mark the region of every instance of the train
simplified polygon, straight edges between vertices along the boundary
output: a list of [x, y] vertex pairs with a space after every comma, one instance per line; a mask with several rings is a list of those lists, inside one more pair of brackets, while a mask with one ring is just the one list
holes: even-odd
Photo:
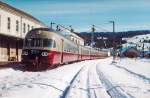
[[27, 33], [23, 42], [23, 46], [21, 58], [21, 63], [28, 67], [38, 68], [36, 69], [44, 68], [53, 67], [61, 65], [78, 61], [96, 59], [108, 57], [108, 51], [104, 51], [81, 45], [77, 42], [75, 42], [68, 37], [67, 38], [67, 33], [59, 30], [56, 30], [48, 28], [35, 28], [37, 29], [33, 29]]

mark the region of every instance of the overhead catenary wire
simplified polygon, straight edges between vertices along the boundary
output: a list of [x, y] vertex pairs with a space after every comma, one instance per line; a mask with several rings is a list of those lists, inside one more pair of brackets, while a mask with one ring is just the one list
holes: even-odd
[[95, 25], [94, 24], [95, 28], [102, 30], [106, 32], [112, 32], [108, 30], [103, 28], [104, 27], [97, 26], [99, 25]]

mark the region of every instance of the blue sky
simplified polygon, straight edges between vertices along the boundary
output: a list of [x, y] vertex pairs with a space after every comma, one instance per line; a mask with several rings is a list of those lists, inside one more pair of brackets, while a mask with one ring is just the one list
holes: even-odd
[[112, 24], [108, 22], [112, 20], [115, 21], [116, 28], [116, 31], [140, 30], [149, 29], [150, 31], [150, 0], [2, 0], [2, 1], [22, 10], [26, 12], [27, 12], [40, 20], [46, 24], [49, 25], [51, 21], [55, 22], [59, 24], [62, 24], [66, 26], [72, 25], [72, 26], [75, 30], [76, 31], [90, 31], [90, 28], [92, 24], [96, 25], [97, 27], [97, 31], [112, 31]]

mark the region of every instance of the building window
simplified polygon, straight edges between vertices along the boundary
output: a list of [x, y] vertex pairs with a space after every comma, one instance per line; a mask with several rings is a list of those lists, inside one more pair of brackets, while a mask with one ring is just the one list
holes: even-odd
[[30, 29], [30, 25], [28, 25], [28, 32]]
[[7, 21], [8, 19], [7, 29], [10, 30], [11, 20], [9, 16], [8, 18]]
[[78, 44], [80, 44], [79, 40], [78, 39]]
[[24, 22], [23, 27], [23, 33], [26, 33], [26, 24]]
[[0, 29], [1, 27], [1, 14], [0, 16]]
[[19, 22], [20, 21], [16, 20], [16, 30], [18, 33], [19, 29]]

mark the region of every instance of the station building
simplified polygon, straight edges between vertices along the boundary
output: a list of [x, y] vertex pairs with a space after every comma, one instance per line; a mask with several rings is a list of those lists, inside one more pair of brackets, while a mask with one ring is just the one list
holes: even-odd
[[28, 31], [34, 28], [42, 27], [46, 27], [46, 25], [34, 17], [29, 14], [11, 6], [5, 3], [0, 1], [0, 62], [11, 61], [20, 61], [21, 59], [21, 51], [23, 43], [23, 40]]

